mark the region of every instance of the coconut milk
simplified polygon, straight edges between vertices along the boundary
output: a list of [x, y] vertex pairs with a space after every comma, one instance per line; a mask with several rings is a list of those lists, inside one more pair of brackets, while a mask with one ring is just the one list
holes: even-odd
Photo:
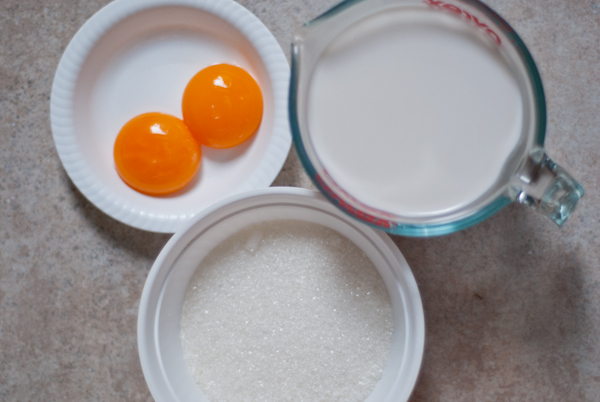
[[493, 187], [518, 144], [523, 132], [523, 98], [517, 79], [502, 56], [494, 37], [450, 13], [424, 7], [396, 9], [377, 14], [357, 23], [338, 36], [325, 51], [316, 67], [310, 82], [308, 101], [308, 127], [315, 151], [324, 168], [336, 183], [359, 201], [375, 208], [402, 216], [418, 218], [438, 215], [456, 210], [474, 201]]

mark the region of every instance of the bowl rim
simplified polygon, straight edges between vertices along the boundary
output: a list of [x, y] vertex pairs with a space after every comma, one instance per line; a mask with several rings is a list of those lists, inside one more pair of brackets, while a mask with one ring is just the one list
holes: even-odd
[[[273, 89], [273, 125], [268, 144], [256, 168], [243, 185], [232, 188], [229, 195], [257, 188], [268, 187], [279, 173], [288, 155], [292, 143], [288, 115], [288, 98], [290, 67], [281, 47], [270, 31], [253, 13], [232, 0], [115, 0], [101, 9], [85, 22], [71, 40], [60, 59], [53, 81], [50, 102], [50, 121], [54, 143], [63, 167], [74, 184], [89, 201], [109, 216], [129, 226], [152, 232], [173, 233], [186, 221], [198, 213], [204, 206], [192, 207], [183, 211], [178, 210], [175, 203], [173, 209], [159, 210], [138, 205], [114, 191], [96, 175], [83, 155], [77, 140], [78, 136], [75, 129], [73, 108], [79, 74], [88, 56], [101, 38], [120, 22], [140, 12], [162, 7], [190, 7], [219, 17], [241, 33], [251, 44], [262, 61]], [[172, 202], [168, 197], [164, 202]]]
[[[144, 376], [154, 398], [158, 401], [171, 400], [175, 393], [166, 377], [157, 344], [160, 308], [165, 288], [172, 274], [172, 269], [182, 254], [202, 233], [232, 216], [247, 211], [248, 206], [240, 207], [234, 212], [221, 210], [231, 205], [252, 199], [262, 198], [261, 203], [267, 206], [276, 197], [287, 196], [287, 201], [278, 200], [278, 203], [294, 205], [293, 201], [306, 200], [320, 205], [303, 206], [333, 215], [358, 231], [370, 240], [378, 243], [383, 253], [398, 262], [398, 269], [393, 271], [397, 284], [401, 289], [401, 296], [405, 303], [402, 307], [405, 318], [411, 325], [404, 343], [404, 348], [411, 356], [404, 355], [401, 368], [406, 366], [403, 387], [396, 380], [390, 388], [398, 392], [396, 402], [407, 401], [412, 393], [419, 376], [424, 353], [425, 329], [423, 305], [415, 278], [402, 254], [393, 241], [385, 232], [373, 229], [346, 215], [332, 205], [317, 191], [291, 187], [272, 187], [264, 189], [260, 189], [229, 197], [214, 204], [187, 222], [166, 244], [155, 261], [148, 274], [140, 299], [137, 326], [137, 335], [138, 351]], [[170, 393], [170, 398], [164, 399], [165, 392]], [[411, 385], [407, 390], [405, 384]]]

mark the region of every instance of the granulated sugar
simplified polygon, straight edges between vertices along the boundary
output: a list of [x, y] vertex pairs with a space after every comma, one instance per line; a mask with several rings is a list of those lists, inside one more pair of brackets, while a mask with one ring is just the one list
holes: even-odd
[[211, 402], [274, 401], [325, 401], [362, 402], [367, 398], [380, 378], [390, 351], [393, 325], [391, 303], [382, 279], [366, 255], [350, 241], [336, 232], [320, 225], [297, 221], [275, 221], [255, 225], [232, 236], [217, 247], [204, 259], [192, 279], [185, 295], [181, 326], [183, 352], [192, 376]]

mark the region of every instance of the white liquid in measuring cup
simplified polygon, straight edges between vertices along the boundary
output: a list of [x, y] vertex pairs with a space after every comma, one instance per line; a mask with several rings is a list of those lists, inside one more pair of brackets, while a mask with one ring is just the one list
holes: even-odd
[[311, 78], [308, 102], [308, 128], [317, 156], [333, 180], [356, 199], [372, 207], [406, 217], [433, 216], [453, 211], [474, 201], [492, 188], [519, 142], [523, 131], [523, 100], [517, 80], [492, 40], [457, 16], [431, 9], [409, 8], [383, 12], [361, 21], [339, 35], [324, 52]]

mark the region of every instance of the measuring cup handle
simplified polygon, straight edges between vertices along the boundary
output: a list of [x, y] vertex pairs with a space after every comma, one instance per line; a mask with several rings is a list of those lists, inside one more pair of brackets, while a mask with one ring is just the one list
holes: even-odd
[[520, 191], [517, 195], [517, 200], [546, 216], [559, 226], [563, 225], [575, 208], [579, 200], [584, 194], [584, 190], [578, 182], [561, 167], [552, 161], [544, 152], [540, 151], [537, 155], [533, 154], [528, 159], [520, 174]]

